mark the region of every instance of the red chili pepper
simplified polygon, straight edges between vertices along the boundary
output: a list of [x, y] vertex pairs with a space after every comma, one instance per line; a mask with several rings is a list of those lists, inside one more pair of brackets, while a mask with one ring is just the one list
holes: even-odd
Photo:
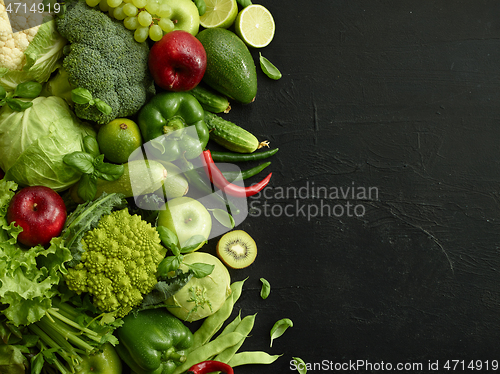
[[221, 190], [232, 196], [239, 197], [248, 197], [256, 194], [264, 188], [268, 184], [272, 174], [271, 173], [261, 181], [257, 183], [247, 187], [240, 186], [229, 182], [215, 164], [212, 158], [210, 150], [203, 151], [201, 158], [204, 164], [205, 170], [211, 182]]
[[218, 361], [208, 360], [209, 361], [204, 361], [194, 365], [185, 373], [188, 374], [205, 374], [217, 371], [221, 371], [227, 374], [234, 374], [232, 367], [227, 364]]

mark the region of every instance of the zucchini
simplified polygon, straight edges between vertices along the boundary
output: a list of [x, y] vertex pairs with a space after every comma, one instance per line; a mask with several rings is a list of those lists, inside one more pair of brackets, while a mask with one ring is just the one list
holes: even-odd
[[260, 142], [258, 140], [252, 133], [233, 123], [224, 119], [217, 115], [208, 111], [205, 111], [205, 122], [210, 132], [210, 139], [227, 149], [234, 152], [243, 153], [251, 153], [265, 146], [268, 146], [269, 142], [266, 141]]
[[196, 98], [204, 109], [213, 113], [229, 113], [231, 107], [229, 102], [227, 98], [215, 92], [213, 89], [206, 88], [199, 85], [194, 88], [188, 92]]

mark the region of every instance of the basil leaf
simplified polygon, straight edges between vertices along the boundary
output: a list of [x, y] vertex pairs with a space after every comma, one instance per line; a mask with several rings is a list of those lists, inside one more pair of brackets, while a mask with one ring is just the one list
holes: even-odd
[[17, 97], [26, 98], [35, 98], [39, 96], [42, 90], [42, 86], [40, 83], [36, 82], [28, 81], [30, 82], [24, 82], [17, 85], [14, 91], [13, 96]]
[[211, 211], [214, 217], [220, 223], [224, 226], [231, 229], [235, 227], [235, 222], [233, 217], [226, 211], [222, 209], [209, 209], [207, 210]]
[[94, 199], [97, 192], [97, 178], [91, 174], [83, 174], [80, 180], [77, 191], [78, 196], [85, 201], [90, 201]]
[[[163, 226], [159, 226], [156, 228], [159, 234], [160, 239], [164, 246], [170, 249], [174, 252], [174, 255], [179, 255], [180, 253], [178, 249], [177, 242], [178, 244], [178, 238], [176, 234], [174, 232], [167, 228]], [[177, 249], [177, 253], [173, 251]]]
[[84, 174], [92, 174], [94, 171], [94, 158], [89, 154], [84, 152], [80, 152], [76, 151], [78, 152], [73, 152], [64, 156], [62, 161], [69, 166], [73, 167], [75, 169]]
[[11, 110], [21, 112], [27, 109], [33, 105], [34, 104], [30, 101], [24, 101], [17, 99], [11, 98], [7, 98], [5, 101]]
[[0, 100], [1, 100], [5, 99], [7, 94], [5, 88], [2, 86], [0, 86]]
[[112, 181], [116, 180], [122, 176], [124, 172], [124, 165], [115, 164], [107, 163], [100, 163], [96, 165], [96, 176], [107, 181]]
[[281, 72], [266, 58], [259, 52], [260, 59], [260, 65], [263, 72], [270, 78], [276, 80], [280, 79], [282, 76]]
[[194, 263], [192, 264], [186, 264], [191, 272], [192, 272], [194, 277], [199, 278], [203, 278], [206, 276], [210, 275], [215, 267], [215, 265], [208, 264], [204, 263]]
[[289, 319], [287, 318], [283, 318], [275, 323], [270, 332], [271, 340], [270, 347], [272, 347], [273, 340], [283, 335], [283, 334], [288, 328], [293, 326], [293, 322]]
[[180, 265], [179, 257], [175, 256], [168, 256], [163, 259], [158, 266], [157, 270], [158, 274], [158, 276], [163, 277], [167, 277], [169, 273], [178, 269]]
[[95, 105], [100, 112], [106, 115], [110, 115], [112, 112], [112, 107], [106, 103], [102, 100], [98, 98], [94, 99]]
[[204, 236], [200, 235], [194, 235], [187, 240], [181, 248], [181, 253], [188, 253], [193, 251], [203, 243], [206, 242], [206, 238]]
[[271, 289], [270, 283], [265, 279], [264, 278], [260, 278], [261, 283], [262, 281], [262, 286], [261, 290], [260, 295], [262, 299], [266, 299], [269, 296]]
[[297, 357], [293, 357], [294, 364], [299, 374], [306, 374], [307, 372], [307, 368], [305, 362], [301, 358]]
[[90, 91], [84, 88], [76, 88], [71, 91], [71, 98], [74, 103], [83, 105], [86, 104], [91, 104], [92, 101], [93, 103], [93, 98], [91, 93], [90, 92]]
[[84, 149], [85, 147], [86, 152], [95, 157], [99, 156], [101, 154], [100, 152], [98, 143], [96, 139], [92, 136], [85, 136], [83, 139]]

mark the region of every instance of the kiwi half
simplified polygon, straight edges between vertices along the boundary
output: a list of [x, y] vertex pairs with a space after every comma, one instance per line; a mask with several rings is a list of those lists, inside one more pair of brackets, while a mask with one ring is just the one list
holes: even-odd
[[223, 235], [218, 242], [216, 249], [218, 257], [230, 268], [237, 269], [245, 268], [254, 262], [257, 254], [257, 247], [255, 242], [249, 234], [242, 230], [233, 230]]

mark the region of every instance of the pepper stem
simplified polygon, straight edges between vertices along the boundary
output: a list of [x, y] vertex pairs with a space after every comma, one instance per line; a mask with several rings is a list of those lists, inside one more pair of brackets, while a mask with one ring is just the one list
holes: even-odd
[[164, 352], [163, 359], [165, 361], [170, 361], [168, 360], [176, 361], [182, 363], [184, 363], [185, 362], [187, 358], [186, 355], [180, 353], [175, 351], [173, 347]]
[[169, 135], [175, 132], [178, 132], [174, 135], [179, 138], [182, 133], [180, 130], [184, 129], [186, 126], [186, 124], [182, 117], [176, 116], [169, 119], [168, 118], [167, 124], [164, 125], [162, 130], [164, 135]]

